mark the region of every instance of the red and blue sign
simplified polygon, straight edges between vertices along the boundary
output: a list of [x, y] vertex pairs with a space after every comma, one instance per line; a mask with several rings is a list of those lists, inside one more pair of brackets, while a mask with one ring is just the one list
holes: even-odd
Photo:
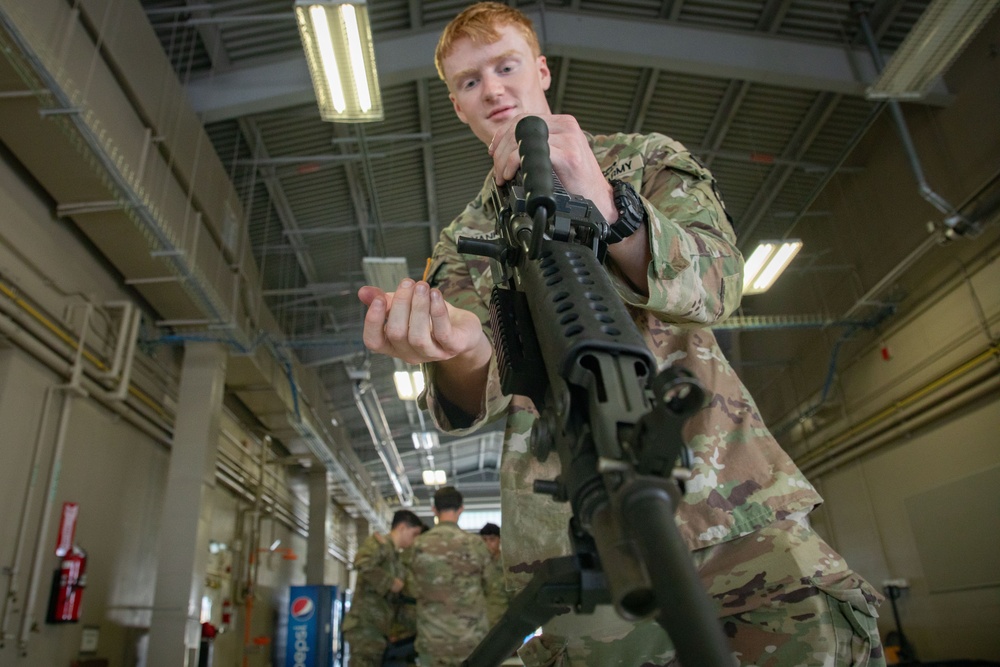
[[290, 620], [298, 622], [304, 622], [311, 619], [315, 611], [316, 604], [312, 597], [305, 595], [300, 595], [292, 600], [290, 606]]

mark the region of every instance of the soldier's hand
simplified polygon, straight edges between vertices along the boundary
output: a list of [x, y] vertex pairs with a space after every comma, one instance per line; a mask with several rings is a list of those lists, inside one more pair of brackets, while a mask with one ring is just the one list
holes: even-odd
[[398, 578], [394, 578], [390, 587], [390, 591], [393, 593], [399, 593], [403, 588], [404, 584], [403, 580], [397, 577]]
[[365, 286], [359, 290], [358, 297], [368, 308], [365, 318], [363, 340], [368, 349], [414, 364], [447, 360], [471, 351], [484, 340], [482, 325], [474, 313], [449, 305], [438, 290], [429, 286], [426, 282], [404, 279], [394, 292], [385, 292], [377, 287]]
[[[554, 115], [526, 114], [537, 115], [545, 122], [548, 128], [550, 158], [553, 169], [567, 191], [590, 199], [610, 223], [618, 219], [611, 186], [605, 177], [590, 147], [587, 137], [573, 116], [564, 114]], [[520, 114], [495, 134], [489, 150], [494, 162], [494, 171], [497, 181], [501, 184], [513, 178], [520, 166], [520, 156], [515, 132], [516, 124], [526, 116]]]

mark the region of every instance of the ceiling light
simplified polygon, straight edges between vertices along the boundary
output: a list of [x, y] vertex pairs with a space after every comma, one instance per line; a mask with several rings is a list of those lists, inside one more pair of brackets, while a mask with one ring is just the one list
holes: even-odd
[[952, 63], [1000, 3], [996, 0], [934, 0], [927, 8], [881, 72], [878, 78], [866, 92], [868, 99], [918, 99], [924, 96], [940, 76]]
[[439, 437], [437, 432], [433, 431], [416, 431], [411, 434], [413, 444], [415, 449], [420, 450], [431, 450], [435, 448], [439, 445]]
[[446, 472], [443, 470], [428, 470], [422, 470], [422, 479], [424, 484], [428, 486], [443, 486], [446, 482]]
[[376, 121], [385, 119], [379, 86], [368, 14], [367, 4], [363, 0], [350, 2], [329, 0], [296, 0], [295, 9], [299, 30], [321, 117], [324, 121]]
[[406, 258], [402, 257], [372, 257], [362, 257], [362, 266], [365, 279], [367, 284], [377, 287], [387, 292], [394, 292], [402, 280], [409, 277], [409, 273]]
[[398, 396], [402, 400], [416, 400], [424, 388], [424, 377], [420, 370], [398, 370], [394, 372], [394, 380]]
[[766, 291], [777, 279], [802, 247], [802, 242], [798, 240], [782, 241], [761, 241], [745, 263], [743, 289], [743, 295], [759, 294]]

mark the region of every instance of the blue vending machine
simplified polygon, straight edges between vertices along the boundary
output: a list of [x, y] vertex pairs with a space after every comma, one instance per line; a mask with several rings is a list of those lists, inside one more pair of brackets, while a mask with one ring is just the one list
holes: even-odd
[[285, 640], [286, 650], [285, 667], [341, 667], [339, 658], [342, 605], [336, 586], [290, 586], [290, 591]]

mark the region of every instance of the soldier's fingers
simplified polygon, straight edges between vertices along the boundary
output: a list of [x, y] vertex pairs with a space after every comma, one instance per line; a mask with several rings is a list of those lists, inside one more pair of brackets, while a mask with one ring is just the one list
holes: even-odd
[[366, 306], [370, 306], [376, 297], [385, 293], [378, 287], [367, 285], [361, 287], [358, 291], [358, 297]]
[[385, 322], [385, 336], [395, 347], [406, 343], [408, 334], [410, 314], [410, 305], [413, 288], [413, 281], [405, 278], [399, 285], [396, 291]]
[[381, 352], [385, 345], [385, 340], [384, 329], [387, 305], [385, 297], [380, 295], [374, 297], [370, 303], [364, 319], [363, 336], [363, 342], [367, 348], [377, 352]]
[[449, 309], [439, 289], [432, 289], [429, 294], [430, 302], [429, 312], [434, 339], [441, 347], [452, 353], [452, 326]]
[[431, 329], [429, 286], [426, 282], [420, 281], [415, 284], [410, 307], [410, 319], [408, 335], [408, 341], [411, 347], [427, 355], [431, 355], [435, 353]]

